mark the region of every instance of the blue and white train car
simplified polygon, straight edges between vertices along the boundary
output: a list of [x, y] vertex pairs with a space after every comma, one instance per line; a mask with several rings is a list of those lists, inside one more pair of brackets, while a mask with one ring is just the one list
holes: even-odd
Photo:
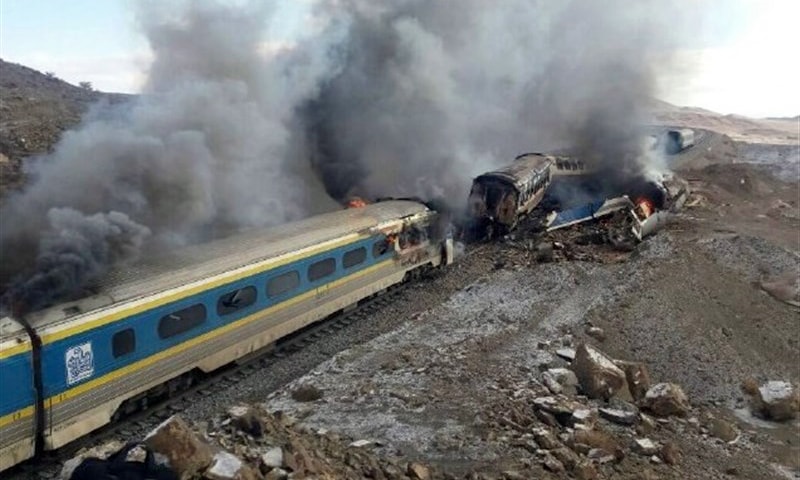
[[269, 345], [287, 335], [403, 281], [408, 272], [427, 266], [435, 267], [452, 262], [452, 241], [430, 234], [436, 227], [437, 213], [414, 201], [389, 201], [336, 212], [268, 229], [183, 249], [166, 256], [142, 262], [109, 275], [95, 295], [26, 316], [27, 329], [7, 317], [0, 326], [0, 377], [3, 386], [0, 402], [0, 471], [32, 456], [38, 451], [58, 448], [110, 422], [124, 402], [143, 398], [155, 389], [172, 387], [190, 371], [210, 372]]

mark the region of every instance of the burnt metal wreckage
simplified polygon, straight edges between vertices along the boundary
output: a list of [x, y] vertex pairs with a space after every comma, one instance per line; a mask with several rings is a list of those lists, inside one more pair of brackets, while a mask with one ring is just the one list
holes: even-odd
[[[579, 159], [566, 156], [537, 153], [527, 153], [518, 156], [508, 166], [480, 175], [474, 179], [468, 201], [468, 218], [466, 229], [471, 239], [490, 239], [506, 235], [516, 229], [522, 219], [545, 207], [551, 184], [558, 182], [581, 184], [580, 189], [596, 181], [603, 174], [592, 169]], [[639, 178], [619, 188], [619, 196], [603, 198], [557, 212], [553, 211], [544, 222], [545, 230], [551, 231], [607, 217], [614, 217], [614, 224], [625, 223], [625, 235], [630, 233], [636, 241], [640, 241], [663, 226], [670, 211], [676, 211], [682, 207], [689, 195], [688, 184], [676, 177], [669, 176], [658, 182]]]
[[[579, 234], [572, 239], [578, 244], [608, 244], [618, 251], [632, 251], [636, 245], [662, 228], [668, 222], [671, 215], [682, 209], [689, 195], [688, 183], [676, 177], [670, 177], [660, 182], [653, 182], [661, 191], [659, 204], [644, 196], [638, 197], [633, 202], [628, 195], [596, 200], [572, 208], [550, 212], [542, 223], [545, 234], [556, 234], [566, 230], [580, 230]], [[564, 248], [563, 242], [554, 241], [551, 245]]]

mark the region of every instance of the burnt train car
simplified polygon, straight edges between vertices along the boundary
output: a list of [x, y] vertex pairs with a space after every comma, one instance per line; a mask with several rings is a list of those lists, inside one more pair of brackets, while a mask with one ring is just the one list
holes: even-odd
[[536, 153], [526, 153], [516, 157], [512, 163], [500, 169], [482, 174], [474, 179], [468, 202], [469, 215], [473, 230], [490, 237], [513, 230], [520, 219], [532, 211], [541, 201], [552, 178], [551, 169], [555, 161], [555, 156]]
[[198, 374], [210, 372], [263, 349], [283, 337], [354, 305], [424, 270], [449, 264], [453, 259], [453, 239], [437, 236], [438, 213], [414, 201], [387, 201], [318, 216], [269, 229], [242, 234], [210, 243], [184, 248], [157, 258], [150, 258], [110, 273], [93, 296], [57, 305], [17, 318], [0, 318], [0, 373], [5, 391], [0, 397], [0, 472], [43, 451], [54, 450], [113, 421], [118, 415], [138, 410], [151, 401], [191, 383]]

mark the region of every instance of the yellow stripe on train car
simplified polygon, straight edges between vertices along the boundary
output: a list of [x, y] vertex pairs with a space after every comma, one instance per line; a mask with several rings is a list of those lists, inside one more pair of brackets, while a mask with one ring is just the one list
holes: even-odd
[[[246, 277], [259, 274], [267, 270], [310, 257], [322, 252], [331, 250], [369, 238], [369, 235], [361, 234], [351, 234], [334, 241], [329, 241], [311, 248], [304, 252], [278, 257], [261, 262], [253, 266], [241, 267], [239, 271], [223, 275], [213, 281], [200, 283], [194, 282], [188, 286], [179, 287], [179, 291], [130, 307], [119, 306], [120, 310], [110, 314], [49, 334], [45, 334], [42, 338], [43, 345], [50, 344], [62, 339], [108, 324], [166, 304], [181, 300], [197, 293], [239, 280]], [[32, 346], [28, 343], [0, 351], [0, 360], [29, 350]]]
[[[254, 313], [248, 316], [202, 335], [186, 341], [127, 366], [116, 370], [94, 380], [87, 382], [48, 398], [44, 401], [51, 407], [119, 378], [130, 374], [163, 360], [176, 355], [187, 349], [217, 337], [254, 321], [265, 314], [276, 312], [294, 305], [315, 295], [317, 289], [313, 289], [309, 291], [280, 303]], [[392, 263], [394, 259], [389, 259], [348, 276], [323, 285], [317, 288], [329, 288], [339, 286], [385, 267]], [[0, 428], [10, 423], [33, 414], [33, 406], [25, 409], [0, 417]]]

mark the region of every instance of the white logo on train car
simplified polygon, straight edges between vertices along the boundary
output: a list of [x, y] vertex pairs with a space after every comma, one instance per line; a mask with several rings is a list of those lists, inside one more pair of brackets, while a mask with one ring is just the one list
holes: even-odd
[[93, 355], [91, 342], [87, 342], [70, 348], [66, 351], [65, 358], [67, 373], [67, 384], [70, 385], [90, 377], [94, 374], [94, 370]]

